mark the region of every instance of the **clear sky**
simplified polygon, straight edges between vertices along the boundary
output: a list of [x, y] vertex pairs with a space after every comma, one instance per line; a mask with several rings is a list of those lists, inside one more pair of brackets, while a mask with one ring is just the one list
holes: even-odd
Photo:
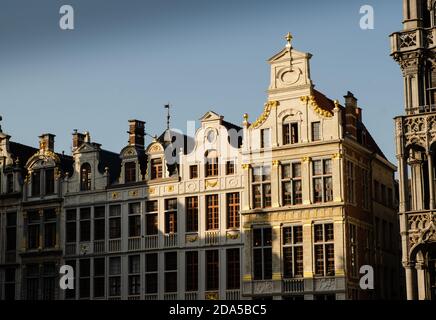
[[[12, 140], [35, 146], [41, 133], [48, 132], [56, 134], [56, 151], [70, 153], [72, 129], [89, 130], [93, 141], [101, 143], [105, 149], [119, 152], [127, 143], [128, 119], [136, 118], [146, 121], [146, 131], [152, 134], [160, 133], [165, 127], [165, 112], [163, 105], [169, 102], [174, 106], [171, 126], [185, 130], [187, 120], [198, 120], [207, 110], [213, 110], [225, 116], [226, 120], [240, 125], [244, 111], [254, 120], [262, 111], [269, 79], [269, 66], [265, 61], [285, 46], [284, 36], [289, 30], [294, 36], [294, 49], [312, 53], [311, 68], [312, 78], [318, 90], [343, 103], [343, 97], [349, 89], [355, 94], [363, 111], [364, 122], [390, 160], [395, 162], [393, 116], [403, 113], [403, 92], [400, 68], [389, 55], [389, 34], [402, 29], [402, 5], [400, 0], [306, 0], [62, 0], [0, 0], [0, 113], [4, 118], [2, 129], [12, 136]], [[62, 31], [59, 27], [59, 8], [64, 4], [72, 5], [75, 11], [75, 31]], [[366, 4], [373, 5], [375, 12], [375, 30], [361, 30], [359, 8]]]

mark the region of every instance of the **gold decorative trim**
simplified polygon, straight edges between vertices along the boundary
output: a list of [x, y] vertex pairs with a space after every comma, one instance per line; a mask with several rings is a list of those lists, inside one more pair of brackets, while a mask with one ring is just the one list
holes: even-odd
[[187, 235], [186, 237], [186, 241], [190, 243], [193, 243], [197, 241], [198, 239], [198, 235]]
[[252, 281], [252, 275], [250, 274], [245, 274], [243, 277], [243, 281]]
[[206, 188], [211, 187], [209, 188], [213, 188], [217, 186], [218, 184], [218, 180], [212, 180], [214, 181], [207, 180], [206, 183]]
[[228, 238], [226, 239], [234, 240], [238, 239], [240, 235], [239, 232], [227, 232], [226, 237]]
[[279, 160], [276, 160], [272, 161], [272, 163], [274, 167], [278, 167], [280, 165], [280, 161]]
[[[313, 110], [320, 116], [328, 118], [333, 117], [333, 114], [329, 111], [319, 106], [314, 96], [312, 95], [310, 96], [306, 96], [300, 97], [300, 101], [304, 103], [308, 103], [309, 102], [312, 107]], [[336, 104], [335, 107], [336, 109]]]
[[311, 161], [311, 158], [309, 157], [303, 157], [301, 160], [302, 163], [306, 163]]
[[337, 153], [333, 155], [333, 159], [342, 159], [343, 157], [343, 155], [339, 153]]
[[153, 195], [153, 193], [154, 195], [156, 191], [154, 187], [150, 187], [149, 190], [149, 194]]
[[205, 300], [219, 300], [219, 296], [218, 292], [212, 292], [208, 293], [205, 293]]
[[250, 164], [242, 164], [242, 169], [245, 170], [249, 170], [250, 166]]
[[128, 193], [130, 197], [137, 197], [139, 195], [139, 191], [137, 190], [130, 190], [132, 191], [128, 191], [130, 192]]
[[112, 200], [118, 199], [120, 195], [118, 192], [112, 192], [111, 196]]
[[273, 273], [272, 276], [272, 280], [282, 280], [282, 275], [279, 271], [278, 273]]
[[251, 129], [255, 129], [261, 126], [268, 118], [272, 109], [280, 105], [278, 101], [268, 101], [264, 106], [264, 110], [263, 112], [256, 121], [252, 124], [250, 126]]
[[166, 192], [170, 193], [173, 192], [174, 192], [175, 188], [173, 185], [168, 186], [166, 188]]

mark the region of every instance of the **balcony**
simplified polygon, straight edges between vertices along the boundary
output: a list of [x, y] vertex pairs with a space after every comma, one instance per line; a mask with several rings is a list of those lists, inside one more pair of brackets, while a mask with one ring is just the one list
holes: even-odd
[[406, 212], [407, 218], [407, 224], [409, 239], [412, 247], [416, 244], [421, 242], [432, 241], [436, 241], [436, 234], [432, 232], [432, 228], [436, 223], [436, 211], [426, 210], [420, 211], [412, 211]]
[[205, 234], [205, 244], [208, 245], [218, 245], [219, 243], [219, 231], [217, 230], [213, 230], [215, 231], [206, 231]]
[[415, 50], [421, 48], [432, 48], [435, 46], [436, 32], [436, 28], [428, 29], [424, 29], [420, 28], [412, 31], [400, 32], [395, 33], [391, 35], [391, 52], [394, 56], [399, 53], [404, 52]]
[[185, 295], [185, 300], [197, 300], [198, 298], [198, 293], [196, 292], [186, 292]]
[[165, 293], [164, 296], [164, 300], [168, 300], [170, 301], [177, 300], [178, 298], [178, 294], [176, 293]]
[[283, 289], [284, 293], [300, 293], [304, 292], [304, 279], [286, 279], [284, 280], [283, 281]]
[[97, 240], [95, 241], [94, 242], [94, 253], [104, 253], [105, 251], [105, 241], [103, 240]]
[[131, 251], [141, 250], [142, 248], [141, 243], [142, 241], [141, 237], [133, 237], [128, 239], [128, 250]]
[[121, 250], [121, 239], [116, 239], [112, 240], [109, 240], [109, 252], [120, 252]]
[[144, 248], [147, 250], [157, 249], [158, 247], [158, 235], [152, 235], [148, 236], [145, 236], [144, 241]]
[[76, 243], [68, 243], [70, 244], [66, 244], [65, 251], [65, 255], [76, 255], [76, 250], [77, 248]]
[[166, 248], [177, 247], [178, 243], [177, 238], [177, 234], [171, 233], [173, 234], [165, 234], [164, 241], [164, 245]]
[[226, 300], [240, 300], [240, 291], [239, 289], [237, 290], [226, 290]]

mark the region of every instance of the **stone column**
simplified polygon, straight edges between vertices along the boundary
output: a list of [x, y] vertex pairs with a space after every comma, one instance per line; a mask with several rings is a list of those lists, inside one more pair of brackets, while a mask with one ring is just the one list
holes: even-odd
[[282, 281], [281, 262], [282, 264], [281, 251], [281, 225], [277, 224], [272, 226], [272, 269], [273, 291], [275, 293], [281, 293], [282, 289], [281, 287]]
[[277, 160], [275, 160], [271, 163], [273, 164], [271, 174], [271, 179], [272, 207], [275, 208], [280, 207], [280, 162]]
[[243, 252], [243, 277], [242, 290], [243, 294], [251, 294], [252, 269], [252, 231], [250, 227], [244, 227], [243, 232], [244, 241]]
[[310, 172], [311, 158], [307, 157], [303, 157], [301, 161], [302, 162], [301, 166], [302, 174], [301, 172], [302, 178], [302, 195], [303, 205], [307, 205], [311, 204], [311, 198], [312, 200], [311, 191], [311, 183]]
[[59, 208], [55, 208], [56, 218], [56, 246], [55, 244], [56, 249], [60, 249], [61, 248], [60, 239], [61, 221], [60, 210], [62, 210], [58, 207]]
[[410, 262], [408, 262], [403, 264], [405, 269], [406, 280], [406, 284], [407, 300], [415, 300], [416, 298], [415, 291], [415, 287], [416, 283], [415, 278], [416, 272], [414, 263]]
[[343, 202], [343, 186], [342, 179], [343, 181], [342, 166], [342, 154], [338, 153], [333, 156], [333, 166], [332, 170], [333, 180], [333, 196], [334, 202]]
[[40, 228], [39, 241], [38, 250], [42, 250], [43, 246], [43, 242], [44, 226], [43, 220], [44, 218], [44, 210], [40, 209], [38, 212], [40, 218], [39, 227]]
[[405, 156], [401, 154], [401, 155], [397, 156], [398, 161], [399, 179], [399, 208], [400, 212], [404, 212], [408, 211], [408, 178], [407, 165], [407, 161]]
[[345, 276], [345, 263], [344, 265], [345, 250], [344, 246], [346, 242], [345, 237], [345, 220], [341, 217], [335, 219], [334, 224], [334, 238], [335, 272], [335, 276]]
[[430, 210], [433, 210], [434, 208], [434, 188], [433, 169], [433, 154], [430, 150], [428, 153], [427, 151], [428, 166], [429, 192], [430, 197], [429, 200], [429, 206]]
[[307, 291], [311, 292], [313, 289], [313, 279], [314, 275], [313, 264], [313, 254], [312, 231], [312, 220], [302, 220], [303, 226], [303, 259], [304, 281], [304, 288], [307, 293]]
[[417, 281], [418, 299], [421, 300], [426, 300], [427, 293], [426, 268], [425, 263], [421, 262], [417, 262], [416, 265]]
[[243, 171], [243, 176], [242, 178], [243, 182], [243, 186], [245, 186], [245, 190], [242, 193], [241, 209], [244, 211], [245, 210], [250, 210], [250, 203], [251, 191], [250, 184], [251, 176], [250, 178], [251, 173], [250, 166], [249, 164], [244, 164], [242, 165]]

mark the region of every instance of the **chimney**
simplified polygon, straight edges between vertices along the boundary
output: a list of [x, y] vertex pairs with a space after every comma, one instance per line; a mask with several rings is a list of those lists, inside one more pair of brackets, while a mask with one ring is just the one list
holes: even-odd
[[130, 146], [134, 146], [141, 149], [144, 149], [145, 139], [145, 122], [138, 120], [129, 120], [129, 144]]
[[345, 101], [345, 128], [346, 134], [355, 139], [357, 138], [357, 128], [356, 124], [359, 114], [357, 104], [357, 100], [354, 96], [349, 90], [345, 96], [344, 95]]
[[54, 151], [54, 141], [55, 135], [47, 133], [48, 134], [42, 134], [39, 138], [40, 151]]
[[85, 138], [85, 135], [81, 133], [78, 133], [78, 131], [76, 128], [73, 133], [73, 144], [72, 148], [73, 152], [77, 150], [77, 149], [81, 147], [84, 142]]

